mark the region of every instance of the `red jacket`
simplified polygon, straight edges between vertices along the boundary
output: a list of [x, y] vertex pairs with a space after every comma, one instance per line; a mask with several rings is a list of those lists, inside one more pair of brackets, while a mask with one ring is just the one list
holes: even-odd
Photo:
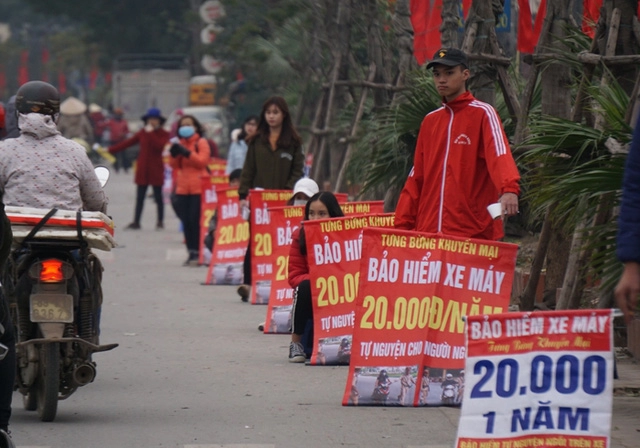
[[164, 167], [162, 157], [163, 149], [169, 138], [169, 133], [162, 128], [149, 132], [142, 129], [128, 139], [113, 145], [108, 148], [110, 153], [116, 153], [134, 145], [139, 143], [140, 149], [136, 164], [135, 183], [138, 185], [143, 185], [162, 186], [164, 181]]
[[196, 195], [201, 194], [202, 188], [201, 176], [207, 175], [206, 167], [210, 160], [210, 147], [206, 139], [202, 138], [197, 134], [187, 139], [181, 138], [179, 144], [188, 149], [191, 153], [189, 157], [180, 156], [170, 158], [170, 165], [176, 172], [176, 194], [183, 195]]
[[495, 240], [503, 236], [503, 220], [493, 220], [486, 209], [489, 204], [497, 202], [502, 194], [508, 192], [519, 194], [519, 174], [511, 153], [500, 119], [491, 105], [476, 100], [470, 92], [465, 93], [427, 115], [421, 124], [414, 160], [414, 166], [401, 193], [395, 214], [395, 227], [403, 229]]
[[294, 289], [298, 287], [303, 280], [310, 280], [307, 257], [301, 253], [300, 242], [300, 227], [293, 232], [291, 245], [289, 254], [288, 275], [289, 284]]

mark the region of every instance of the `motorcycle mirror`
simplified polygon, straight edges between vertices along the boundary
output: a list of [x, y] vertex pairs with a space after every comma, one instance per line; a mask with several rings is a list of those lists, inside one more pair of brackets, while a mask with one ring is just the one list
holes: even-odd
[[106, 184], [110, 176], [110, 172], [108, 168], [103, 166], [98, 166], [94, 168], [94, 171], [102, 187], [104, 187]]

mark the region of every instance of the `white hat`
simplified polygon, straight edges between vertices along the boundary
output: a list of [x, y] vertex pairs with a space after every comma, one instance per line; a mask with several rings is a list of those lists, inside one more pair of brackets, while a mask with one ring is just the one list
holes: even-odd
[[87, 109], [87, 107], [83, 102], [78, 99], [74, 97], [69, 97], [60, 104], [60, 112], [64, 115], [79, 115], [85, 113]]
[[99, 105], [95, 103], [91, 103], [89, 106], [89, 112], [94, 113], [101, 112], [102, 110], [102, 109]]
[[294, 197], [297, 193], [302, 193], [308, 196], [309, 198], [319, 192], [319, 188], [316, 182], [309, 178], [302, 178], [297, 181], [294, 187], [293, 193]]

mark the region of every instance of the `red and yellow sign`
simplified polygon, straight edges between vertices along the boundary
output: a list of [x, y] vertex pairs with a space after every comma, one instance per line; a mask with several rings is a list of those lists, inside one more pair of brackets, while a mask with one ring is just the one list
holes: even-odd
[[276, 268], [273, 255], [274, 243], [272, 235], [272, 227], [269, 209], [278, 206], [284, 206], [293, 194], [291, 190], [250, 190], [249, 199], [250, 206], [251, 236], [251, 296], [250, 300], [252, 304], [267, 304], [270, 296], [272, 279]]
[[216, 190], [218, 209], [216, 216], [217, 223], [214, 235], [214, 242], [212, 255], [206, 279], [204, 284], [241, 284], [243, 280], [243, 264], [249, 241], [249, 223], [243, 219], [240, 209], [238, 193], [237, 189], [227, 187]]
[[[349, 378], [343, 399], [343, 405], [390, 405], [413, 406], [439, 404], [443, 403], [443, 396], [436, 396], [434, 382], [446, 387], [448, 404], [455, 404], [460, 397], [448, 395], [452, 388], [446, 382], [449, 371], [463, 368], [466, 353], [463, 316], [498, 313], [506, 310], [509, 302], [518, 246], [511, 244], [389, 229], [367, 228], [363, 234], [359, 289], [356, 302], [355, 323]], [[426, 381], [422, 384], [422, 372], [428, 372]]]
[[351, 354], [351, 343], [355, 319], [355, 303], [358, 292], [360, 259], [362, 251], [362, 230], [370, 226], [393, 227], [394, 214], [377, 214], [375, 215], [360, 215], [304, 222], [313, 305], [314, 339], [311, 364], [316, 365], [348, 364]]
[[[339, 203], [345, 216], [357, 215], [358, 214], [377, 214], [384, 213], [384, 201], [363, 201], [359, 202], [351, 202]], [[340, 202], [340, 198], [337, 193], [336, 196]]]
[[284, 206], [269, 209], [271, 221], [271, 236], [273, 243], [273, 250], [272, 257], [275, 261], [275, 270], [272, 280], [267, 312], [265, 322], [264, 333], [290, 333], [291, 322], [290, 320], [293, 301], [293, 289], [289, 286], [288, 275], [289, 254], [292, 241], [292, 236], [299, 227], [304, 217], [304, 206]]

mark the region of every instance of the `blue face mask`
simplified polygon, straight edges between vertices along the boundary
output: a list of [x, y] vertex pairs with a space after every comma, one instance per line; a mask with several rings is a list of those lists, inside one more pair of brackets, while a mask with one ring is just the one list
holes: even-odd
[[194, 135], [195, 133], [195, 128], [192, 126], [181, 126], [178, 131], [179, 136], [184, 138], [188, 138]]

